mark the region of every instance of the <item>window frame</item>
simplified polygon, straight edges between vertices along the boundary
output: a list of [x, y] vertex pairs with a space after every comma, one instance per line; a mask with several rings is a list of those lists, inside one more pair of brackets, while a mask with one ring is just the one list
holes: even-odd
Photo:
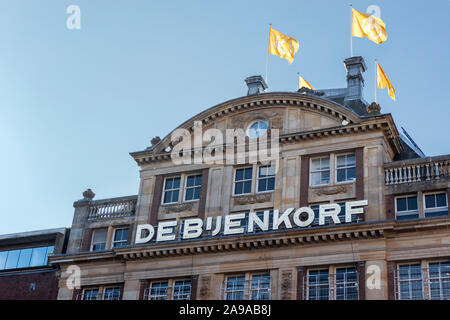
[[[240, 167], [234, 168], [233, 177], [233, 191], [232, 195], [234, 196], [238, 196], [249, 195], [253, 193], [253, 191], [254, 183], [253, 185], [254, 173], [253, 166], [243, 166], [245, 167]], [[240, 182], [244, 183], [247, 182], [250, 181], [250, 190], [248, 193], [244, 193], [236, 194], [236, 183], [240, 183]], [[238, 170], [244, 170], [244, 179], [242, 180], [236, 181], [236, 174]], [[250, 169], [252, 170], [252, 174], [250, 179], [245, 179], [245, 169]]]
[[[433, 218], [431, 217], [426, 217], [426, 214], [431, 212], [431, 213], [440, 211], [446, 208], [447, 208], [447, 216], [449, 212], [448, 211], [449, 208], [448, 203], [448, 193], [445, 191], [431, 191], [429, 192], [424, 192], [423, 195], [423, 212], [425, 217], [428, 218]], [[426, 205], [426, 196], [429, 195], [436, 195], [438, 194], [443, 194], [445, 195], [446, 203], [448, 205], [445, 206], [429, 208], [427, 210]]]
[[[264, 119], [259, 119], [252, 121], [248, 126], [246, 132], [247, 137], [251, 140], [256, 140], [268, 133], [270, 126], [269, 121], [268, 121]], [[258, 124], [258, 130], [260, 129], [259, 127], [259, 123], [261, 122], [263, 122], [266, 124], [267, 128], [266, 128], [264, 133], [259, 136], [253, 137], [250, 136], [250, 130], [253, 125]]]
[[[121, 286], [117, 285], [107, 285], [109, 286], [104, 286], [102, 292], [102, 300], [109, 301], [114, 301], [121, 300], [122, 289]], [[109, 289], [117, 289], [119, 290], [119, 294], [117, 298], [118, 299], [105, 299], [106, 291]]]
[[[356, 170], [357, 166], [356, 157], [356, 152], [352, 151], [354, 152], [349, 152], [338, 154], [334, 154], [334, 176], [335, 180], [334, 183], [336, 184], [340, 184], [351, 183], [356, 181]], [[338, 177], [338, 170], [346, 170], [350, 168], [355, 168], [355, 178], [352, 180], [350, 180], [338, 181], [337, 175]], [[354, 166], [347, 166], [342, 168], [338, 168], [338, 157], [343, 156], [347, 156], [350, 155], [354, 155], [355, 159], [355, 161]], [[331, 166], [331, 161], [330, 163], [330, 168]], [[330, 175], [331, 177], [331, 172]], [[331, 183], [331, 178], [330, 181]]]
[[[331, 161], [333, 153], [330, 153], [330, 154], [312, 157], [309, 160], [309, 185], [310, 187], [314, 187], [327, 186], [332, 184], [332, 178], [331, 180], [332, 175], [331, 170], [332, 170]], [[327, 171], [322, 169], [313, 171], [312, 166], [313, 161], [319, 159], [325, 159], [323, 158], [328, 158], [329, 163], [329, 167]], [[314, 173], [320, 173], [325, 172], [328, 171], [329, 173], [329, 179], [328, 183], [313, 184], [313, 180], [312, 178]], [[323, 161], [322, 160], [319, 162], [321, 163]]]
[[[309, 294], [309, 290], [310, 286], [309, 283], [309, 279], [310, 271], [319, 271], [328, 270], [328, 300], [336, 300], [337, 294], [337, 283], [336, 279], [337, 275], [337, 269], [341, 269], [354, 268], [356, 273], [356, 283], [357, 297], [355, 300], [360, 300], [360, 287], [359, 289], [360, 283], [359, 274], [357, 265], [353, 264], [344, 264], [340, 265], [338, 264], [336, 265], [320, 266], [309, 268], [307, 270], [304, 280], [306, 279], [306, 289], [304, 292], [306, 300], [310, 300]], [[316, 287], [320, 287], [320, 285], [316, 285]]]
[[[416, 300], [418, 299], [413, 299], [412, 296], [412, 292], [413, 291], [409, 290], [409, 296], [410, 294], [411, 298], [406, 299], [402, 299], [401, 296], [401, 292], [400, 271], [400, 266], [405, 266], [405, 265], [409, 266], [418, 265], [420, 266], [420, 271], [421, 293], [422, 297], [421, 300], [424, 300], [425, 296], [425, 290], [424, 273], [423, 268], [422, 261], [418, 260], [420, 261], [411, 261], [398, 263], [397, 262], [395, 271], [397, 275], [396, 278], [396, 282], [395, 284], [397, 289], [396, 300]], [[409, 284], [413, 281], [418, 281], [418, 279], [411, 279], [409, 274], [408, 276], [410, 277], [406, 280], [401, 280], [404, 281], [408, 281]], [[410, 289], [411, 286], [412, 285], [409, 285], [409, 289]]]
[[[414, 214], [417, 214], [417, 218], [412, 218], [411, 220], [417, 219], [420, 218], [419, 202], [419, 198], [418, 194], [408, 194], [406, 195], [395, 196], [394, 199], [394, 203], [395, 217], [398, 221], [397, 216], [406, 216]], [[417, 207], [417, 209], [415, 210], [398, 211], [397, 202], [398, 199], [406, 198], [407, 199], [412, 197], [416, 197]], [[406, 202], [408, 205], [408, 200]]]
[[[272, 287], [272, 276], [270, 270], [264, 271], [253, 271], [225, 274], [223, 282], [222, 299], [228, 301], [242, 300], [255, 301], [260, 301], [264, 299], [258, 299], [252, 300], [252, 292], [255, 290], [252, 290], [252, 285], [253, 277], [255, 276], [268, 275], [269, 277], [268, 294], [269, 296], [267, 300], [271, 300], [272, 294], [271, 295]], [[227, 289], [228, 279], [234, 277], [243, 277], [244, 281], [242, 293], [243, 294], [242, 299], [228, 299], [227, 297], [229, 293], [233, 293], [237, 291], [228, 291]]]
[[[108, 228], [96, 228], [98, 229], [93, 229], [91, 240], [90, 249], [91, 252], [103, 251], [107, 250], [108, 242]], [[102, 230], [106, 231], [105, 236], [105, 240], [104, 244], [105, 244], [104, 248], [101, 250], [94, 250], [94, 244], [95, 246], [94, 240], [95, 236], [95, 232], [99, 231]]]
[[[164, 177], [164, 179], [162, 189], [161, 205], [171, 205], [175, 204], [180, 203], [180, 194], [182, 194], [182, 191], [183, 181], [181, 173], [180, 175], [176, 175]], [[179, 189], [165, 189], [166, 183], [168, 179], [175, 179], [178, 178], [180, 179]], [[164, 202], [164, 200], [166, 192], [172, 192], [176, 190], [178, 190], [178, 197], [176, 201], [172, 202]]]
[[[256, 173], [256, 181], [255, 185], [256, 189], [256, 194], [271, 193], [272, 193], [275, 191], [276, 175], [275, 168], [274, 170], [274, 174], [269, 176], [269, 175], [265, 177], [260, 178], [260, 168], [266, 167], [269, 168], [273, 166], [271, 165], [260, 165], [256, 166], [256, 168], [257, 172]], [[270, 180], [268, 179], [273, 179], [274, 181], [274, 186], [272, 190], [269, 190], [259, 191], [259, 184], [261, 180]]]
[[[186, 174], [184, 178], [183, 189], [183, 202], [195, 202], [200, 201], [201, 197], [202, 185], [203, 184], [202, 181], [203, 176], [202, 173], [196, 173], [198, 174], [193, 173], [195, 174]], [[186, 200], [186, 194], [188, 189], [197, 189], [195, 188], [200, 188], [200, 194], [198, 199]], [[195, 185], [191, 187], [187, 187], [187, 184], [189, 177], [198, 177], [196, 176], [200, 176], [200, 185]], [[181, 180], [180, 182], [180, 188], [181, 186]]]
[[[128, 227], [116, 227], [115, 229], [114, 227], [113, 234], [111, 240], [111, 249], [115, 248], [119, 248], [128, 246], [128, 239], [130, 231], [130, 228]], [[115, 241], [116, 232], [120, 230], [126, 230], [128, 231], [127, 235], [127, 239], [118, 241]], [[125, 243], [125, 246], [120, 246], [116, 247], [115, 244], [117, 243]]]

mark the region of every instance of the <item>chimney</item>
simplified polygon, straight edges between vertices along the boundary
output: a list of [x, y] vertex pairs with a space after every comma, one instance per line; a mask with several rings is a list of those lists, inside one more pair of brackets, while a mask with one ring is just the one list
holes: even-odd
[[364, 83], [364, 79], [362, 73], [366, 71], [367, 67], [364, 60], [361, 56], [356, 56], [358, 57], [353, 57], [347, 58], [344, 62], [347, 72], [347, 90], [344, 101], [360, 100], [362, 98]]
[[246, 78], [245, 81], [248, 87], [248, 91], [247, 95], [250, 95], [259, 94], [265, 91], [268, 87], [268, 86], [262, 76], [258, 75], [257, 76], [253, 76], [249, 77]]

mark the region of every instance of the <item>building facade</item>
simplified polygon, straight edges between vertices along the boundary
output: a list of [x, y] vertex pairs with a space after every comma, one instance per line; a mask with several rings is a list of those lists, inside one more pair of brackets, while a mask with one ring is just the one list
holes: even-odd
[[63, 254], [68, 240], [69, 230], [64, 228], [45, 230], [4, 235], [0, 235], [0, 300], [56, 300], [58, 293], [59, 270], [57, 266], [48, 264], [48, 256], [51, 254]]
[[[146, 150], [131, 153], [140, 169], [139, 195], [95, 201], [92, 190], [84, 191], [82, 200], [74, 202], [75, 212], [66, 254], [51, 255], [50, 261], [61, 269], [58, 299], [254, 299], [450, 299], [450, 223], [448, 205], [450, 194], [450, 155], [426, 157], [406, 132], [399, 132], [391, 115], [380, 113], [380, 105], [367, 103], [362, 96], [366, 66], [362, 57], [352, 57], [344, 61], [347, 72], [347, 88], [320, 90], [301, 89], [297, 92], [264, 92], [267, 86], [260, 76], [247, 78], [248, 95], [212, 107], [189, 119], [163, 139], [155, 138]], [[264, 138], [276, 156], [271, 162], [261, 160], [251, 161], [254, 149]], [[231, 141], [218, 139], [220, 135], [227, 138], [228, 130], [244, 132], [247, 137], [241, 142], [233, 136]], [[79, 286], [69, 285], [73, 266], [80, 269]], [[195, 134], [201, 128], [200, 141]]]

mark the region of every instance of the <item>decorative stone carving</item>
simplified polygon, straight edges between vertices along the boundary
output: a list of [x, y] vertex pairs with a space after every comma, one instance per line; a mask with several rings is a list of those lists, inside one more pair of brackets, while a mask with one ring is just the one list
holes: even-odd
[[151, 145], [154, 146], [161, 141], [161, 138], [159, 136], [155, 136], [152, 140], [151, 138]]
[[178, 204], [166, 206], [162, 207], [166, 210], [165, 211], [169, 213], [174, 212], [191, 211], [193, 208], [193, 204], [191, 203], [185, 203], [181, 204]]
[[366, 107], [367, 112], [371, 115], [379, 115], [380, 113], [381, 108], [380, 105], [374, 102], [371, 103], [371, 104]]
[[209, 290], [211, 282], [211, 276], [204, 276], [200, 278], [200, 290], [199, 295], [200, 293], [200, 298], [206, 298], [209, 294]]
[[82, 193], [83, 197], [84, 197], [83, 200], [91, 200], [95, 197], [95, 193], [89, 188], [87, 190]]
[[231, 125], [232, 128], [241, 128], [245, 131], [247, 128], [246, 126], [253, 121], [261, 120], [265, 120], [269, 121], [269, 125], [273, 130], [273, 128], [282, 129], [283, 121], [283, 116], [281, 111], [266, 110], [262, 110], [258, 112], [258, 117], [255, 117], [254, 113], [241, 114], [237, 116], [233, 117]]
[[281, 300], [289, 300], [291, 299], [292, 279], [292, 272], [290, 271], [284, 271], [282, 272], [281, 281]]
[[312, 189], [312, 191], [316, 196], [327, 195], [332, 195], [342, 193], [346, 193], [348, 192], [347, 185], [340, 185], [336, 186], [332, 186], [316, 188]]
[[236, 197], [234, 200], [235, 204], [242, 205], [258, 203], [268, 202], [272, 200], [272, 193], [266, 193], [262, 194], [250, 195]]

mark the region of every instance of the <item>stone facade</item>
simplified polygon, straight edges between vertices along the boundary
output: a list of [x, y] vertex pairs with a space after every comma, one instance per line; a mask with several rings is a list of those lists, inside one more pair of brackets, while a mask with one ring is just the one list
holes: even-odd
[[[325, 277], [326, 299], [395, 299], [406, 298], [399, 285], [399, 270], [403, 264], [421, 266], [422, 298], [431, 298], [429, 275], [430, 264], [450, 262], [450, 241], [448, 211], [448, 200], [450, 192], [449, 167], [450, 156], [393, 161], [405, 149], [391, 114], [361, 115], [351, 108], [327, 98], [312, 94], [299, 93], [259, 93], [226, 102], [205, 110], [179, 127], [193, 133], [195, 123], [222, 131], [239, 128], [245, 131], [257, 120], [267, 121], [269, 130], [278, 129], [280, 146], [279, 167], [274, 176], [274, 189], [264, 193], [257, 193], [259, 163], [247, 164], [196, 164], [174, 165], [169, 151], [174, 147], [170, 134], [145, 150], [131, 154], [140, 168], [140, 187], [138, 196], [102, 200], [84, 199], [76, 202], [73, 222], [67, 253], [51, 257], [51, 262], [61, 268], [58, 299], [86, 299], [85, 291], [93, 288], [103, 292], [109, 287], [121, 288], [120, 298], [131, 300], [155, 298], [157, 294], [156, 285], [164, 284], [163, 297], [174, 300], [183, 280], [188, 285], [190, 299], [225, 299], [232, 296], [250, 299], [258, 294], [271, 299], [311, 299], [319, 297], [314, 277], [319, 273]], [[200, 217], [203, 221], [235, 213], [294, 208], [358, 200], [369, 201], [363, 213], [356, 222], [277, 230], [230, 236], [208, 236], [192, 239], [135, 244], [137, 225], [150, 224], [156, 226], [159, 222]], [[236, 170], [243, 167], [252, 167], [251, 191], [244, 195], [233, 195]], [[328, 183], [316, 186], [312, 181], [312, 162], [319, 157], [329, 158]], [[182, 193], [189, 175], [201, 175], [201, 191], [198, 200], [185, 202]], [[418, 202], [418, 218], [400, 219], [402, 212], [396, 212], [396, 203], [408, 195]], [[181, 183], [179, 200], [169, 204], [163, 204], [165, 180], [179, 176]], [[338, 182], [338, 162], [347, 153], [354, 159], [354, 179]], [[73, 264], [81, 268], [81, 289], [68, 289], [66, 283], [69, 274], [64, 271]], [[432, 198], [441, 204], [443, 193], [446, 200], [446, 214], [433, 215], [424, 203]], [[104, 249], [95, 252], [95, 231], [106, 230]], [[129, 229], [125, 246], [115, 247], [117, 229]], [[238, 289], [229, 289], [234, 278], [243, 281], [242, 297]], [[353, 295], [349, 297], [342, 293], [348, 286]], [[270, 282], [255, 282], [259, 275]], [[352, 281], [344, 277], [356, 277]]]

